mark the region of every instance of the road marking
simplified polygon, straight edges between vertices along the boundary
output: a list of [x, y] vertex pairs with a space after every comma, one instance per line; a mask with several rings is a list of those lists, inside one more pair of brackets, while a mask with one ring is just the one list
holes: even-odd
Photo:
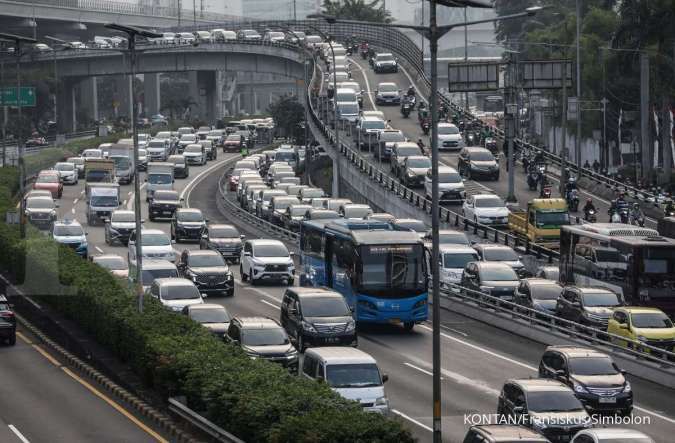
[[75, 214], [76, 212], [75, 208], [72, 208], [71, 210], [72, 214]]
[[79, 198], [76, 198], [73, 200], [73, 204], [76, 205], [78, 202]]
[[235, 279], [235, 282], [243, 287], [244, 290], [247, 290], [255, 292], [263, 296], [274, 300], [280, 303], [283, 301], [280, 298], [267, 293], [264, 291], [260, 289], [250, 286], [245, 285], [240, 279]]
[[392, 409], [391, 411], [395, 414], [409, 421], [426, 430], [430, 432], [434, 432], [432, 428], [422, 423], [403, 413], [396, 409]]
[[127, 201], [126, 199], [125, 199], [122, 204], [122, 205], [126, 207]]
[[368, 77], [366, 73], [357, 61], [352, 60], [362, 74], [366, 87], [366, 91], [370, 102], [373, 109], [377, 111], [378, 109], [373, 99], [369, 82]]
[[441, 328], [454, 332], [461, 335], [465, 337], [468, 337], [468, 334], [464, 332], [448, 327], [444, 325], [441, 325]]
[[267, 300], [260, 299], [259, 301], [262, 303], [263, 303], [276, 309], [280, 310], [280, 306], [279, 306], [267, 301]]
[[152, 437], [157, 441], [163, 443], [169, 443], [169, 442], [147, 426], [130, 413], [127, 411], [114, 401], [102, 393], [93, 386], [66, 367], [60, 368], [67, 374], [86, 388], [95, 395], [104, 401]]
[[32, 341], [29, 339], [22, 333], [18, 331], [16, 333], [17, 337], [18, 337], [27, 344], [32, 344]]
[[62, 367], [63, 365], [54, 357], [46, 351], [39, 345], [35, 344], [31, 346], [51, 363], [57, 367]]
[[415, 90], [417, 95], [421, 98], [420, 99], [427, 103], [428, 103], [428, 101], [420, 91], [419, 89], [407, 71], [403, 66], [399, 65], [399, 66], [404, 74], [408, 79]]
[[80, 193], [80, 195], [84, 195], [85, 194], [85, 190], [83, 189]]
[[[419, 367], [407, 362], [403, 362], [404, 365], [423, 373], [429, 375], [429, 376], [433, 376], [433, 372], [427, 370]], [[444, 380], [442, 376], [440, 380]]]
[[95, 246], [95, 248], [98, 252], [102, 254], [104, 252], [99, 246]]
[[129, 196], [130, 196], [134, 193], [131, 191], [130, 191], [126, 194]]
[[218, 161], [202, 171], [193, 178], [183, 189], [180, 194], [180, 198], [184, 198], [185, 203], [186, 207], [190, 207], [189, 203], [189, 199], [193, 188], [203, 180], [205, 176], [211, 173], [215, 169], [222, 166], [226, 162], [231, 160], [235, 157], [227, 157], [229, 158], [224, 158]]
[[10, 424], [8, 426], [11, 431], [24, 443], [30, 443], [28, 439], [24, 436], [23, 435], [14, 425]]

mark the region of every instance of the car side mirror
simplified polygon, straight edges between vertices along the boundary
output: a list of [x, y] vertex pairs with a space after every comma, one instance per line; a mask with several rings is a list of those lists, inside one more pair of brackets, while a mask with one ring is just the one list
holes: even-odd
[[104, 219], [103, 218], [103, 222], [107, 224], [110, 223], [110, 219], [106, 219], [108, 218]]
[[246, 236], [242, 234], [242, 235], [239, 236], [241, 240], [243, 240], [247, 237]]
[[249, 257], [251, 256], [251, 253], [249, 252], [244, 252], [244, 256]]
[[171, 242], [171, 244], [176, 244], [176, 240], [172, 239]]
[[385, 383], [389, 380], [388, 374], [384, 373], [382, 376], [382, 382]]
[[523, 414], [525, 412], [525, 408], [522, 406], [516, 406], [513, 408], [513, 412], [516, 414]]
[[295, 255], [295, 253], [293, 252], [289, 252], [290, 257], [294, 257]]
[[206, 293], [202, 293], [200, 294], [202, 298], [208, 298], [208, 294]]
[[206, 234], [202, 234], [201, 238], [204, 239], [208, 239], [208, 235]]

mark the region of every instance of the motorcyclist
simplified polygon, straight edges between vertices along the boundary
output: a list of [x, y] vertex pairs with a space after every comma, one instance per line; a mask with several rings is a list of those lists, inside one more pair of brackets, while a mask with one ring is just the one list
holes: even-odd
[[426, 109], [426, 105], [424, 101], [420, 101], [419, 105], [418, 106], [418, 110], [422, 110]]
[[592, 210], [595, 211], [596, 211], [596, 209], [593, 203], [592, 198], [588, 198], [583, 208], [583, 212], [586, 213], [587, 213]]
[[484, 145], [486, 140], [487, 139], [492, 137], [492, 131], [489, 125], [486, 125], [482, 127], [481, 132], [481, 139], [483, 143]]
[[630, 215], [630, 218], [633, 222], [641, 225], [642, 224], [644, 219], [644, 215], [641, 209], [639, 204], [637, 202], [633, 204]]
[[625, 195], [624, 193], [620, 193], [618, 198], [612, 201], [610, 206], [609, 213], [611, 214], [614, 212], [618, 212], [622, 209], [624, 209], [628, 208], [629, 204], [628, 203], [625, 199]]
[[545, 163], [545, 158], [543, 152], [540, 150], [536, 150], [535, 155], [533, 161], [535, 164], [544, 163]]
[[407, 96], [413, 96], [413, 98], [416, 94], [416, 93], [415, 89], [413, 85], [410, 85], [407, 91]]
[[417, 144], [422, 152], [422, 153], [426, 155], [426, 150], [425, 145], [422, 139], [420, 137], [417, 142]]

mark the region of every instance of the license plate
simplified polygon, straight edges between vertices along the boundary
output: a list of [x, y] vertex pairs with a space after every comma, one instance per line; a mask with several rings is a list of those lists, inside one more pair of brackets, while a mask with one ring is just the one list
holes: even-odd
[[616, 403], [616, 398], [614, 397], [600, 397], [599, 399], [599, 403]]
[[339, 339], [336, 337], [329, 337], [325, 339], [326, 344], [327, 343], [335, 343], [339, 342]]
[[393, 319], [389, 319], [389, 323], [392, 324], [397, 324], [401, 323], [401, 320], [398, 318], [391, 318]]
[[171, 213], [171, 211], [162, 211], [162, 214], [166, 215], [170, 215]]

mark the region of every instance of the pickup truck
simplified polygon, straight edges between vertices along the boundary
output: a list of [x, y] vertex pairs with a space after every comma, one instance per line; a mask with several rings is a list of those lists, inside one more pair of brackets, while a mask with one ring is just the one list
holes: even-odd
[[84, 170], [85, 168], [84, 177], [86, 182], [85, 189], [87, 200], [89, 197], [91, 187], [100, 184], [110, 184], [115, 183], [114, 165], [114, 161], [110, 159], [88, 158], [85, 161]]
[[560, 233], [560, 226], [569, 224], [569, 212], [565, 200], [560, 198], [554, 198], [552, 199], [534, 199], [528, 203], [527, 210], [516, 209], [512, 209], [508, 217], [508, 225], [510, 230], [517, 234], [543, 246], [556, 249], [559, 247]]
[[100, 183], [98, 184], [90, 184], [86, 201], [87, 209], [87, 223], [92, 226], [99, 222], [110, 218], [113, 211], [118, 209], [121, 202], [119, 184], [115, 183]]

